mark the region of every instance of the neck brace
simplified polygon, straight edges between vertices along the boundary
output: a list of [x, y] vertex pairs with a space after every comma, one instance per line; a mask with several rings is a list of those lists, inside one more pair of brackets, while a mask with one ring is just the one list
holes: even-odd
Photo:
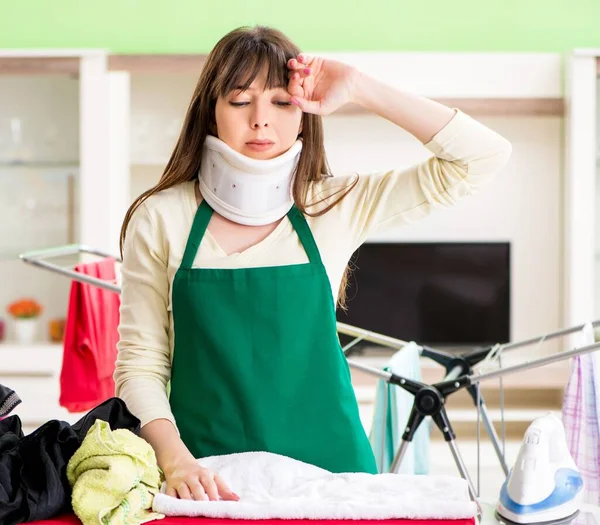
[[293, 206], [293, 180], [302, 145], [301, 140], [297, 140], [288, 151], [275, 158], [267, 160], [254, 159], [240, 154], [216, 137], [208, 135], [203, 146], [202, 160], [199, 175], [199, 187], [202, 195], [212, 209], [227, 219], [240, 224], [253, 226], [270, 224], [284, 217]]

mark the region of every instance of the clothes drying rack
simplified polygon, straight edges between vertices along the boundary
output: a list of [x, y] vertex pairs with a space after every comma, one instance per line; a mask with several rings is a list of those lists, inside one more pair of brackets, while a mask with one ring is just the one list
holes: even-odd
[[[585, 324], [564, 329], [522, 341], [480, 348], [462, 354], [453, 354], [424, 346], [419, 347], [422, 355], [445, 367], [446, 373], [442, 380], [430, 385], [412, 380], [386, 370], [376, 368], [347, 358], [350, 367], [362, 371], [403, 389], [414, 396], [414, 401], [400, 445], [394, 456], [391, 471], [397, 473], [407, 449], [420, 425], [429, 416], [439, 429], [447, 442], [460, 475], [467, 481], [471, 497], [477, 502], [477, 493], [456, 443], [456, 437], [445, 407], [446, 397], [462, 389], [466, 389], [473, 399], [475, 406], [493, 445], [504, 473], [509, 474], [506, 461], [480, 389], [480, 383], [487, 380], [498, 379], [506, 375], [543, 366], [587, 353], [600, 350], [600, 342], [545, 356], [518, 364], [483, 373], [476, 371], [476, 366], [485, 361], [499, 360], [502, 353], [575, 333], [584, 329]], [[50, 258], [88, 254], [105, 258], [109, 257], [120, 263], [120, 258], [84, 245], [73, 244], [59, 247], [27, 252], [19, 256], [25, 263], [66, 276], [73, 280], [99, 287], [117, 293], [122, 291], [116, 283], [92, 277], [48, 261]], [[404, 341], [342, 323], [337, 323], [338, 332], [355, 338], [343, 348], [346, 355], [354, 345], [364, 341], [399, 350], [408, 344]], [[591, 323], [593, 327], [600, 326], [600, 319]]]

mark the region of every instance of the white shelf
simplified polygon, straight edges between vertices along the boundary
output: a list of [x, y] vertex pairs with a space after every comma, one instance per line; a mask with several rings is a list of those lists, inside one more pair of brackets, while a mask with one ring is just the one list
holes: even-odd
[[62, 362], [63, 344], [59, 343], [42, 342], [29, 345], [21, 345], [9, 341], [0, 343], [0, 375], [5, 376], [17, 377], [26, 376], [52, 376], [59, 372]]
[[79, 162], [76, 160], [63, 160], [59, 161], [51, 160], [21, 161], [12, 161], [0, 160], [0, 168], [20, 169], [68, 169], [79, 168]]
[[0, 176], [5, 177], [39, 176], [50, 177], [59, 179], [78, 178], [80, 167], [78, 163], [66, 163], [58, 162], [54, 163], [48, 162], [9, 163], [0, 161]]
[[[30, 242], [26, 245], [20, 246], [13, 246], [0, 249], [0, 262], [12, 261], [24, 264], [20, 259], [19, 255], [30, 251], [33, 249], [37, 250], [70, 244], [67, 240], [66, 237], [60, 241], [45, 243], [44, 242], [36, 243], [33, 247]], [[53, 260], [56, 264], [68, 266], [76, 264], [80, 260], [73, 257], [72, 259], [67, 260], [63, 263], [54, 258]], [[53, 274], [47, 271], [43, 271], [45, 275], [53, 276]]]
[[50, 352], [62, 351], [63, 343], [56, 343], [45, 341], [35, 342], [31, 344], [21, 344], [14, 341], [6, 340], [0, 343], [0, 354], [6, 352], [17, 352], [21, 353], [26, 352], [33, 351], [37, 352], [43, 350]]
[[142, 169], [146, 168], [154, 168], [152, 169], [160, 168], [164, 168], [168, 162], [168, 158], [163, 159], [150, 159], [142, 161], [133, 161], [130, 165], [131, 167], [136, 168]]

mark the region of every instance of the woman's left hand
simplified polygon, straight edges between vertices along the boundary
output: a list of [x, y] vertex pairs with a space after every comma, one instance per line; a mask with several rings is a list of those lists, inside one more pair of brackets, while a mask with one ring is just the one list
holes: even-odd
[[337, 61], [300, 54], [297, 58], [288, 60], [288, 91], [291, 96], [291, 102], [299, 106], [302, 111], [319, 115], [327, 115], [335, 111], [352, 100], [353, 92], [359, 73], [356, 68]]

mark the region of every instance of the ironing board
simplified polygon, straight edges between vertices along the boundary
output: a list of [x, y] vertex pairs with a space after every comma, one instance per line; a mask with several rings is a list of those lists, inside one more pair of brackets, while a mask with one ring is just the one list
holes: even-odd
[[[260, 525], [474, 525], [475, 518], [468, 519], [446, 520], [414, 520], [404, 519], [375, 521], [377, 520], [282, 520], [276, 519], [260, 520]], [[160, 520], [154, 520], [148, 523], [155, 525], [257, 525], [257, 520], [220, 519], [208, 518], [167, 517]], [[31, 525], [81, 525], [80, 520], [73, 515], [66, 515], [55, 519], [31, 522], [28, 523]]]

